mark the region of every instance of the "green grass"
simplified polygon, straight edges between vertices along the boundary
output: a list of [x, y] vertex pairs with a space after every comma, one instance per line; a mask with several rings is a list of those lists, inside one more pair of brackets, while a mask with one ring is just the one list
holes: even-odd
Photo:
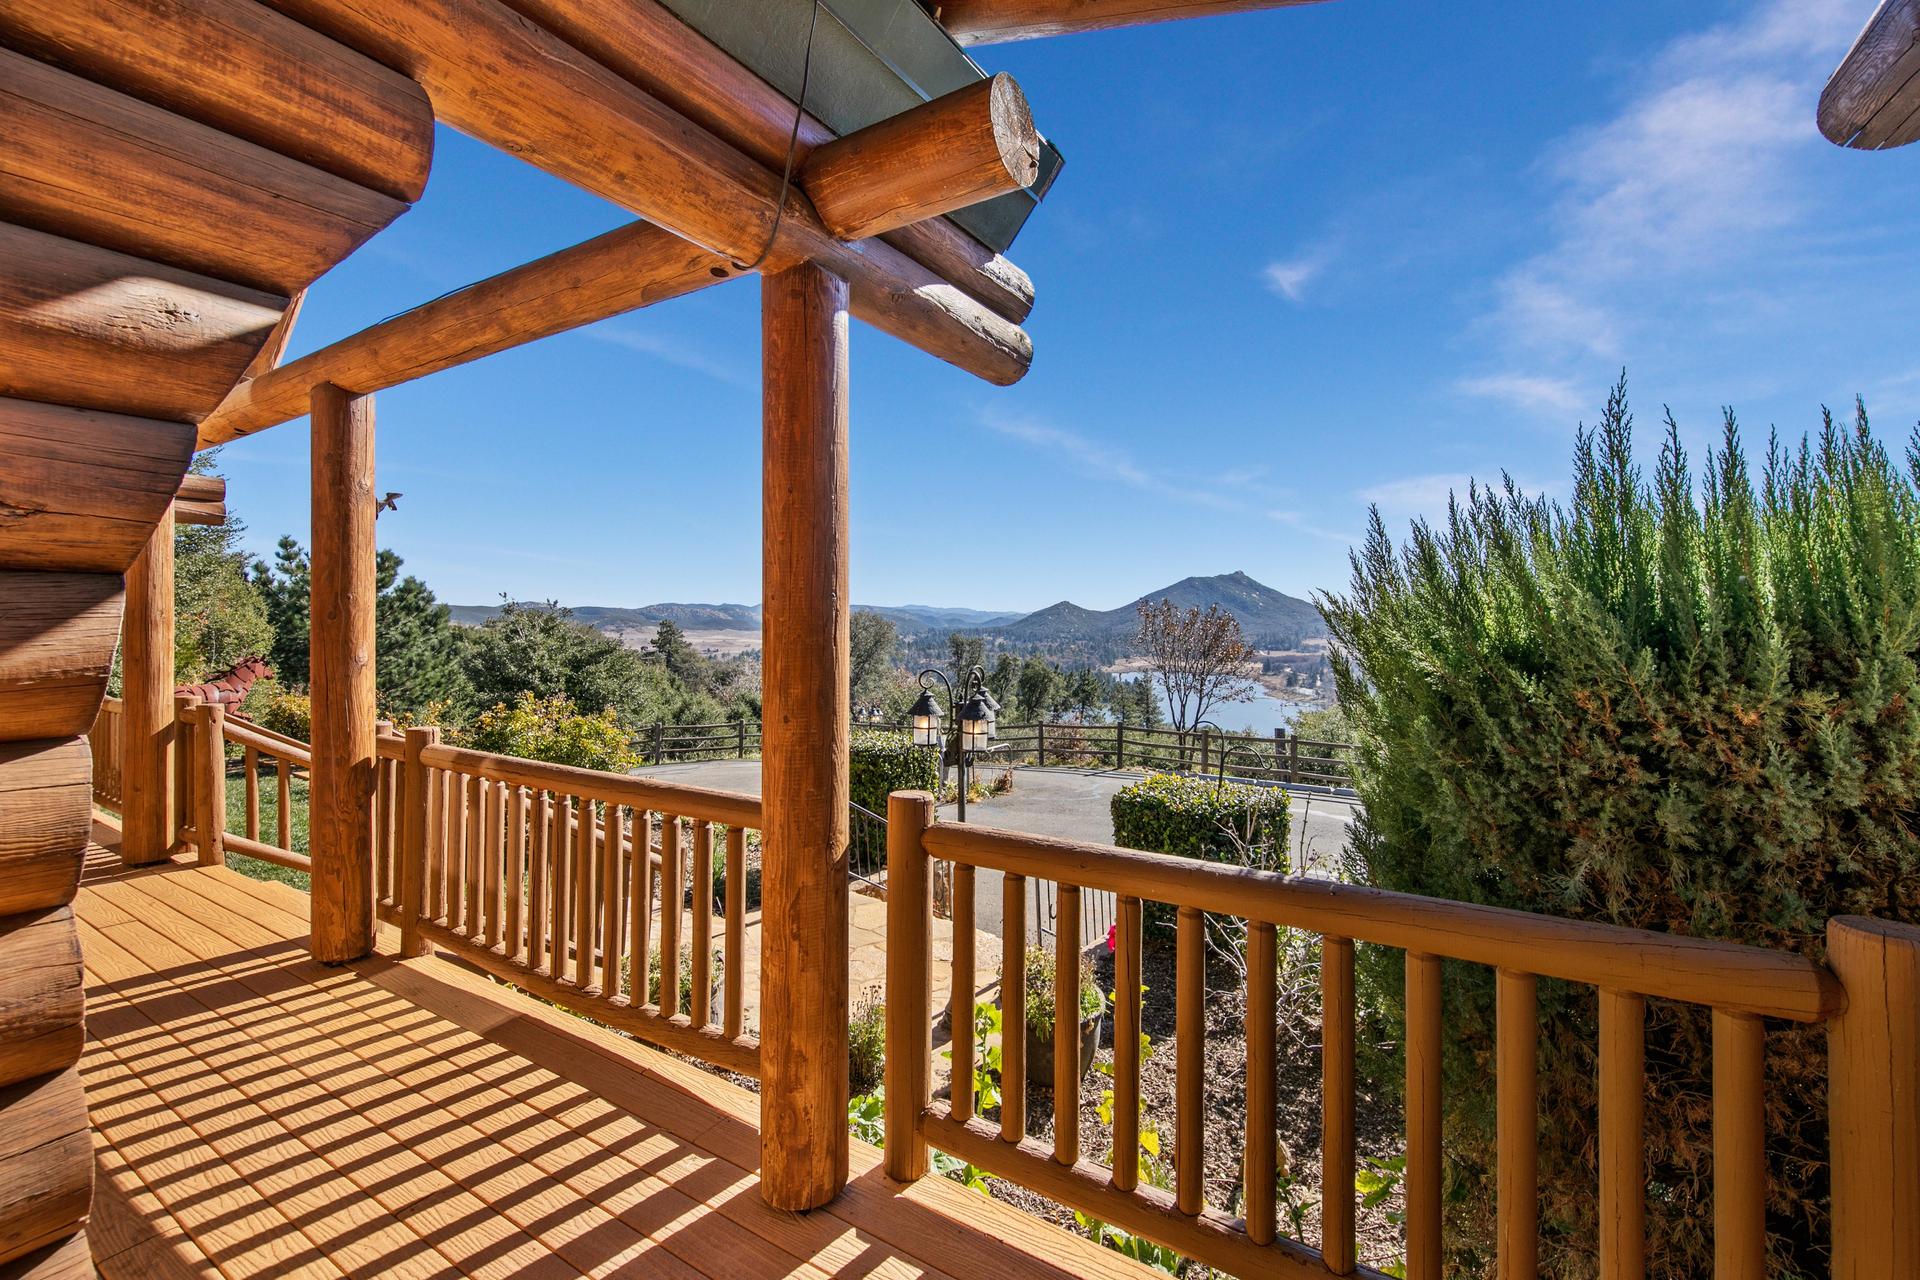
[[[255, 879], [283, 883], [303, 892], [309, 891], [310, 878], [307, 873], [286, 868], [238, 853], [227, 852], [225, 865], [238, 873]], [[290, 779], [289, 842], [293, 851], [302, 854], [308, 853], [308, 783], [296, 776]], [[278, 840], [278, 786], [276, 774], [271, 767], [262, 767], [259, 784], [260, 816], [259, 838], [270, 845]], [[226, 790], [226, 826], [228, 831], [245, 834], [245, 774], [236, 769], [228, 775]]]

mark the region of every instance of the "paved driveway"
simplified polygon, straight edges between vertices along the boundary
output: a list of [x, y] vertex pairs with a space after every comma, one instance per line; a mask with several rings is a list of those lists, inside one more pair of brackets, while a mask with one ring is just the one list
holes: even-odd
[[[1141, 777], [1136, 773], [1052, 768], [1022, 767], [1014, 769], [1015, 785], [1008, 794], [968, 804], [968, 822], [991, 828], [1103, 843], [1113, 842], [1110, 802], [1116, 791]], [[1355, 799], [1297, 790], [1291, 796], [1292, 820], [1291, 843], [1296, 865], [1312, 876], [1334, 873], [1359, 806]], [[636, 773], [687, 784], [759, 795], [761, 790], [760, 765], [755, 759], [645, 766]], [[999, 873], [982, 870], [977, 876], [976, 928], [996, 934], [1002, 932], [1002, 882]], [[1114, 914], [1111, 894], [1086, 894], [1083, 903], [1082, 934], [1088, 945], [1103, 939]], [[1030, 887], [1027, 935], [1031, 941], [1051, 933], [1052, 886], [1041, 882]], [[947, 803], [938, 810], [942, 820], [956, 817], [956, 807]]]

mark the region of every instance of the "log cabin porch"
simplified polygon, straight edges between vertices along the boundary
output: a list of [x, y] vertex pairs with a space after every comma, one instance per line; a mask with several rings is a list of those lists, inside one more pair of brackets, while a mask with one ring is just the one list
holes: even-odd
[[[928, 1175], [931, 1147], [1235, 1275], [1380, 1277], [1355, 1255], [1352, 1196], [1327, 1196], [1315, 1244], [1286, 1235], [1276, 1217], [1272, 975], [1276, 930], [1306, 930], [1325, 948], [1322, 1102], [1329, 1186], [1353, 1180], [1355, 944], [1405, 952], [1406, 1275], [1444, 1274], [1441, 964], [1497, 969], [1500, 1270], [1535, 1273], [1535, 980], [1600, 990], [1599, 1273], [1645, 1274], [1644, 1025], [1650, 998], [1711, 1009], [1715, 1270], [1727, 1277], [1765, 1274], [1767, 1019], [1829, 1028], [1834, 1274], [1861, 1278], [1920, 1274], [1920, 934], [1878, 920], [1831, 921], [1827, 961], [935, 823], [929, 796], [895, 795], [889, 819], [886, 1159], [847, 1132], [848, 326], [854, 317], [996, 386], [1027, 372], [1032, 283], [969, 211], [1037, 193], [1048, 150], [1012, 81], [946, 57], [965, 44], [1287, 2], [1277, 0], [965, 0], [875, 7], [932, 42], [955, 77], [879, 109], [822, 120], [805, 90], [699, 26], [689, 0], [0, 0], [0, 622], [0, 1280], [114, 1274], [1140, 1275], [1122, 1256]], [[757, 274], [762, 308], [766, 803], [463, 751], [421, 729], [383, 734], [374, 710], [375, 393], [518, 345]], [[262, 839], [221, 829], [226, 745], [286, 755], [173, 691], [173, 527], [218, 504], [181, 482], [194, 453], [307, 416], [312, 422], [312, 897], [229, 873], [223, 856]], [[1010, 1036], [998, 1126], [977, 1112], [963, 1035], [950, 1098], [933, 1090], [932, 882], [950, 874], [957, 935], [969, 936], [976, 869], [1059, 882], [1063, 913], [1088, 889], [1120, 897], [1116, 989], [1137, 989], [1145, 903], [1178, 913], [1178, 1113], [1169, 1189], [1138, 1178], [1139, 1001], [1116, 1004], [1114, 1165], [1078, 1131], [1071, 1036], [1056, 1035], [1052, 1140], [1026, 1133], [1023, 1037]], [[421, 197], [438, 124], [461, 130], [626, 209], [633, 222], [283, 360], [302, 293]], [[1244, 1188], [1209, 1187], [1201, 1148], [1203, 935], [1208, 914], [1245, 919], [1251, 942]], [[648, 895], [736, 856], [750, 827], [765, 839], [759, 1036], [740, 1025], [742, 966], [717, 1005], [703, 981], [679, 998], [680, 944], [730, 954], [741, 912], [656, 913]], [[125, 694], [109, 779], [95, 778], [88, 743], [118, 650]], [[91, 842], [94, 785], [109, 780], [126, 825]], [[762, 1079], [758, 1098], [629, 1036]], [[819, 3], [758, 0], [808, 39]], [[958, 947], [950, 990], [975, 990], [974, 950]], [[659, 996], [630, 990], [658, 942]], [[1061, 945], [1054, 982], [1072, 988], [1080, 956]], [[1021, 966], [1010, 964], [1003, 1003], [1023, 1010]], [[603, 1031], [540, 1001], [565, 1003], [626, 1034]]]
[[80, 1070], [93, 1116], [96, 1174], [91, 1230], [95, 1263], [106, 1277], [343, 1275], [382, 1276], [873, 1276], [1146, 1277], [1145, 1267], [943, 1179], [888, 1183], [876, 1148], [853, 1142], [849, 1186], [829, 1207], [802, 1215], [768, 1208], [757, 1189], [759, 1101], [751, 1092], [676, 1058], [525, 997], [445, 957], [399, 959], [397, 931], [384, 927], [377, 954], [338, 968], [310, 959], [307, 897], [288, 887], [182, 861], [124, 867], [115, 824], [100, 823], [75, 906], [87, 969], [88, 1039]]

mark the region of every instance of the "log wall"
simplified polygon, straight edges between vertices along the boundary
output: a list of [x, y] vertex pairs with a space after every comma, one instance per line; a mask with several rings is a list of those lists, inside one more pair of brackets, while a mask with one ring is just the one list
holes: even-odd
[[[251, 0], [5, 0], [0, 4], [0, 1276], [91, 1275], [85, 1226], [94, 1160], [78, 1066], [83, 1041], [82, 956], [70, 906], [91, 827], [91, 754], [85, 737], [97, 718], [118, 639], [131, 679], [137, 670], [165, 692], [173, 684], [171, 642], [151, 607], [171, 603], [169, 512], [204, 418], [272, 343], [283, 343], [291, 298], [404, 209], [425, 181], [433, 126], [424, 94], [407, 78]], [[166, 777], [141, 753], [142, 707], [124, 706], [127, 807], [166, 801]], [[126, 576], [138, 557], [153, 570], [121, 636]]]

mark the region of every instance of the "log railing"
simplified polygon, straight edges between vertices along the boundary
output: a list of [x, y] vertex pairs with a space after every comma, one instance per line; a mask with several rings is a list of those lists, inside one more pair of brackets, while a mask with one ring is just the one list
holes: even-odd
[[115, 697], [105, 697], [88, 738], [92, 761], [92, 792], [94, 803], [116, 813], [120, 812], [122, 805], [122, 772], [124, 756], [124, 725], [122, 700]]
[[[1358, 1263], [1355, 1237], [1354, 944], [1377, 944], [1406, 952], [1406, 1275], [1418, 1280], [1442, 1274], [1441, 963], [1446, 960], [1497, 969], [1497, 1217], [1501, 1275], [1533, 1275], [1537, 1221], [1536, 980], [1544, 976], [1599, 988], [1600, 1274], [1627, 1278], [1644, 1274], [1644, 1018], [1648, 999], [1684, 1002], [1712, 1009], [1716, 1274], [1760, 1277], [1765, 1256], [1763, 1019], [1832, 1023], [1836, 1224], [1851, 1221], [1860, 1258], [1885, 1236], [1920, 1231], [1901, 1217], [1919, 1203], [1920, 1129], [1911, 1099], [1920, 1087], [1920, 930], [1856, 918], [1836, 919], [1828, 932], [1833, 955], [1863, 953], [1845, 990], [1833, 971], [1797, 954], [1427, 898], [1096, 845], [938, 822], [924, 793], [895, 793], [889, 806], [887, 1166], [901, 1180], [923, 1176], [930, 1145], [1087, 1214], [1239, 1276], [1381, 1274]], [[1000, 1119], [992, 1125], [975, 1113], [971, 1041], [954, 1037], [951, 1098], [935, 1102], [929, 1084], [931, 861], [949, 862], [957, 928], [970, 924], [977, 868], [1002, 873], [1010, 922], [1021, 920], [1026, 878], [1058, 881], [1062, 919], [1072, 916], [1084, 889], [1118, 894], [1115, 966], [1114, 1151], [1138, 1150], [1141, 906], [1151, 900], [1176, 907], [1176, 1125], [1170, 1190], [1139, 1185], [1133, 1158], [1096, 1163], [1080, 1136], [1078, 1036], [1056, 1027], [1052, 1143], [1027, 1135], [1023, 1035], [1003, 1038]], [[1277, 929], [1306, 930], [1322, 938], [1323, 1195], [1318, 1249], [1279, 1233], [1276, 1224], [1275, 962]], [[1209, 913], [1248, 924], [1243, 1218], [1209, 1203], [1203, 1185], [1204, 939]], [[973, 955], [955, 949], [951, 1026], [972, 1024]], [[1057, 931], [1056, 990], [1076, 990], [1081, 959], [1078, 928]], [[1002, 975], [1002, 1026], [1025, 1023], [1023, 967], [1010, 962]], [[1025, 939], [1010, 931], [1003, 954], [1021, 956]], [[1854, 1124], [1860, 1151], [1840, 1149]]]
[[[759, 1075], [759, 1041], [744, 1026], [746, 848], [749, 831], [761, 828], [761, 803], [750, 797], [440, 745], [435, 729], [413, 729], [400, 740], [395, 858], [400, 894], [398, 914], [407, 955], [438, 945], [514, 985], [643, 1039], [741, 1074]], [[724, 905], [717, 919], [713, 902], [716, 871], [724, 871]], [[720, 972], [713, 982], [717, 942]]]

